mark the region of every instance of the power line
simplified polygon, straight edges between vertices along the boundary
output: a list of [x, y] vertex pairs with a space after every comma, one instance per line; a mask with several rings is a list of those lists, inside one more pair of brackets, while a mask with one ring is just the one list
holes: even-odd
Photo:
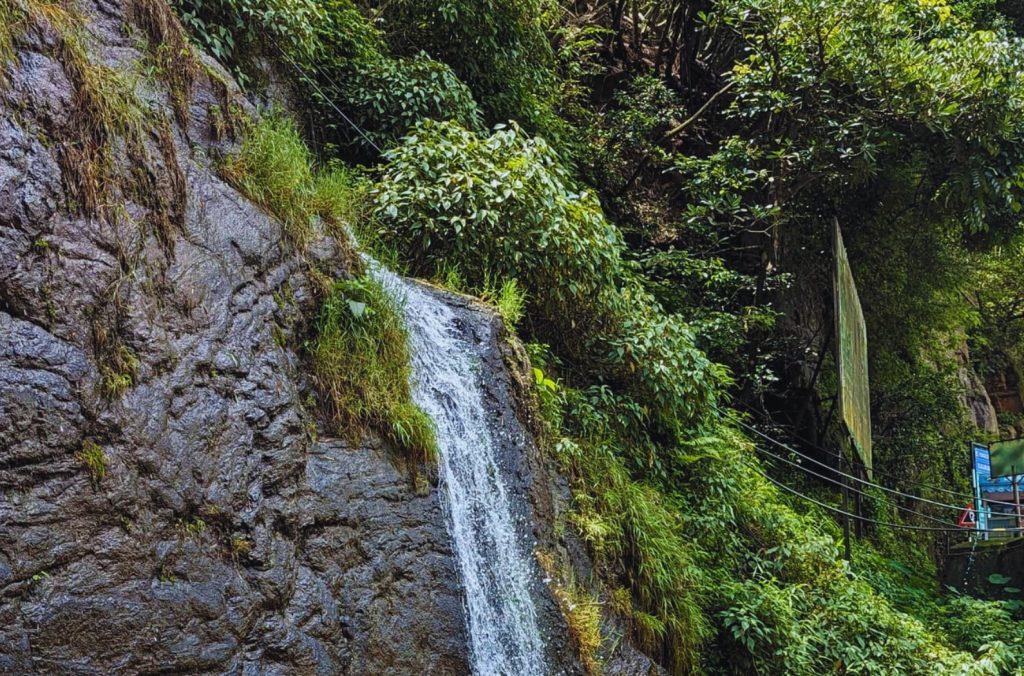
[[[775, 459], [780, 460], [800, 469], [807, 473], [838, 485], [843, 486], [842, 482], [838, 480], [813, 471], [789, 459], [771, 453], [760, 447], [755, 444], [755, 450]], [[900, 505], [890, 500], [890, 504], [898, 510], [905, 512], [924, 519], [949, 526], [953, 525], [947, 521], [931, 516]], [[857, 494], [872, 498], [877, 497], [851, 486], [846, 486], [847, 489]]]
[[[885, 472], [873, 468], [872, 472], [877, 475], [892, 478], [914, 486], [942, 492], [958, 497], [974, 499], [973, 495], [942, 487], [932, 485], [918, 481], [908, 481], [904, 478], [890, 472]], [[820, 452], [830, 455], [834, 454], [812, 442], [795, 434], [790, 431], [791, 436], [803, 444]], [[738, 403], [752, 413], [763, 418], [768, 418], [764, 414], [748, 404], [741, 402]]]
[[816, 464], [841, 474], [861, 484], [875, 487], [879, 489], [911, 500], [915, 500], [962, 513], [964, 507], [939, 502], [886, 487], [834, 469], [827, 464], [800, 452], [747, 424], [737, 419], [739, 425], [772, 443], [798, 456]]
[[[816, 505], [837, 514], [869, 523], [899, 529], [930, 532], [954, 532], [959, 533], [982, 532], [991, 532], [964, 528], [941, 528], [892, 523], [877, 520], [857, 515], [829, 505], [797, 491], [774, 479], [752, 466], [751, 467], [755, 472], [779, 488]], [[1019, 532], [1024, 530], [1019, 528], [1004, 529], [1000, 532]]]
[[[738, 424], [779, 446], [801, 457], [860, 483], [874, 486], [882, 490], [909, 498], [960, 512], [964, 507], [950, 505], [930, 500], [921, 496], [906, 493], [878, 484], [861, 479], [855, 476], [836, 469], [825, 463], [801, 453], [751, 426], [739, 420], [735, 420]], [[1011, 507], [1017, 507], [1015, 503], [1003, 500], [987, 499], [983, 498], [982, 503], [989, 505], [1001, 505]], [[948, 490], [944, 491], [957, 496], [969, 498], [973, 504], [975, 496]], [[826, 450], [809, 442], [808, 445], [824, 453], [832, 455]], [[927, 484], [909, 482], [914, 485], [928, 487]], [[875, 472], [881, 475], [886, 476], [883, 472]]]
[[[276, 40], [272, 35], [268, 35], [271, 41], [281, 54], [296, 71], [302, 79], [308, 82], [322, 99], [329, 105], [369, 144], [379, 153], [383, 153], [382, 149], [346, 114], [323, 92], [317, 84], [314, 79], [310, 78], [285, 50], [280, 47]], [[313, 64], [312, 69], [327, 80], [334, 87], [340, 89], [334, 80], [325, 74]]]

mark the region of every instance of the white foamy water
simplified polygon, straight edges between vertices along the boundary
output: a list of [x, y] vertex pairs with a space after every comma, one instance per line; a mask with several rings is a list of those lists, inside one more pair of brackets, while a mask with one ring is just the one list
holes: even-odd
[[[410, 341], [413, 372], [413, 399], [436, 424], [441, 482], [450, 531], [464, 587], [469, 628], [473, 672], [481, 676], [537, 676], [547, 673], [535, 606], [529, 590], [534, 572], [529, 550], [519, 539], [510, 497], [497, 456], [498, 445], [487, 422], [474, 350], [457, 329], [455, 313], [436, 297], [371, 261], [371, 273], [402, 306]], [[489, 333], [489, 325], [477, 328]]]

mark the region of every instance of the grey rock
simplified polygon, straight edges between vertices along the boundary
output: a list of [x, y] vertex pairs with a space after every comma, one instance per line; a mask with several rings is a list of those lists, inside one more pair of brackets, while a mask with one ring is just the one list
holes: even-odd
[[[172, 127], [175, 157], [163, 157], [156, 138], [146, 139], [159, 181], [169, 180], [173, 160], [186, 182], [184, 217], [168, 243], [160, 242], [148, 209], [122, 196], [130, 218], [103, 219], [77, 215], [70, 205], [49, 131], [71, 123], [72, 86], [40, 37], [27, 33], [3, 94], [0, 148], [0, 671], [19, 673], [468, 673], [467, 647], [460, 589], [436, 488], [417, 495], [407, 469], [377, 440], [352, 445], [329, 439], [313, 442], [318, 416], [304, 404], [311, 394], [298, 350], [315, 307], [306, 272], [309, 259], [338, 274], [347, 274], [336, 243], [320, 241], [302, 256], [288, 243], [280, 225], [219, 178], [208, 158], [223, 146], [210, 133], [209, 105], [222, 103], [218, 82], [200, 78], [192, 92], [190, 128]], [[97, 59], [116, 67], [142, 57], [122, 29], [124, 3], [115, 0], [85, 7]], [[138, 358], [132, 386], [113, 396], [102, 388], [111, 339]], [[106, 476], [93, 478], [78, 455], [86, 442], [98, 444], [106, 458]], [[167, 94], [152, 83], [138, 95], [170, 116]]]

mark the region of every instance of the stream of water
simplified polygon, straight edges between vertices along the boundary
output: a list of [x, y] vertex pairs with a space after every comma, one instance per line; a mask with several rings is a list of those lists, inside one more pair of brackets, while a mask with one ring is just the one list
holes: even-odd
[[[497, 454], [499, 446], [489, 428], [475, 352], [459, 330], [453, 310], [426, 290], [397, 276], [376, 263], [371, 263], [372, 274], [403, 307], [413, 363], [413, 399], [433, 420], [437, 429], [440, 473], [445, 509], [465, 591], [473, 671], [480, 676], [532, 676], [546, 673], [543, 642], [530, 589], [533, 572], [529, 549], [519, 540], [509, 488], [503, 478]], [[490, 332], [490, 325], [477, 327], [481, 332]]]

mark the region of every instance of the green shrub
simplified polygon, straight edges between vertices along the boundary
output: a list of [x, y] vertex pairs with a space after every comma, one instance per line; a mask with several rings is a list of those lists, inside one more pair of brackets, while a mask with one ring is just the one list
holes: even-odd
[[290, 60], [308, 67], [318, 59], [370, 58], [376, 56], [383, 45], [381, 37], [350, 0], [336, 0], [326, 3], [315, 0], [173, 0], [175, 8], [194, 40], [221, 63], [230, 68], [243, 85], [248, 79], [245, 73], [246, 60], [261, 48], [280, 59], [283, 51], [286, 62]]
[[[481, 127], [481, 114], [471, 93], [447, 65], [432, 60], [424, 53], [413, 57], [400, 59], [376, 58], [356, 63], [341, 85], [341, 101], [359, 126], [365, 131], [368, 139], [383, 147], [390, 145], [406, 134], [417, 123], [424, 119], [451, 120], [468, 128], [475, 129]], [[361, 136], [354, 136], [357, 142], [367, 143]]]
[[559, 135], [560, 124], [552, 112], [549, 99], [555, 93], [554, 54], [544, 26], [549, 6], [545, 0], [397, 0], [382, 4], [381, 14], [392, 49], [397, 53], [411, 55], [422, 51], [451, 66], [460, 79], [468, 85], [485, 110], [490, 123], [517, 120], [532, 131], [539, 131], [550, 137]]
[[624, 267], [619, 255], [622, 247], [618, 231], [604, 219], [594, 195], [576, 190], [554, 151], [541, 139], [528, 137], [517, 125], [499, 125], [491, 136], [482, 136], [453, 123], [424, 121], [400, 145], [385, 154], [389, 162], [375, 191], [374, 215], [385, 237], [406, 254], [414, 273], [432, 275], [444, 261], [456, 263], [469, 284], [481, 286], [487, 274], [500, 279], [518, 278], [529, 290], [545, 289], [531, 301], [543, 305], [543, 313], [565, 323], [572, 314], [578, 320], [603, 314], [602, 297], [612, 293]]
[[379, 283], [365, 276], [335, 282], [328, 297], [324, 300], [316, 325], [317, 334], [309, 348], [314, 378], [335, 428], [345, 436], [356, 437], [368, 427], [379, 431], [418, 461], [431, 460], [437, 452], [433, 424], [427, 415], [412, 402], [410, 382], [411, 369], [406, 331], [400, 309]]
[[588, 372], [624, 385], [645, 408], [645, 419], [676, 435], [684, 424], [713, 409], [713, 390], [722, 375], [693, 345], [693, 337], [684, 321], [663, 313], [655, 300], [636, 283], [633, 270], [623, 259], [624, 245], [617, 229], [606, 220], [594, 196], [577, 188], [555, 152], [542, 139], [529, 137], [517, 125], [499, 126], [486, 138], [452, 123], [425, 121], [385, 157], [390, 161], [373, 193], [375, 219], [380, 229], [379, 236], [395, 244], [415, 275], [436, 276], [453, 265], [470, 288], [482, 289], [491, 279], [517, 279], [529, 297], [526, 309], [537, 338], [549, 341]]

